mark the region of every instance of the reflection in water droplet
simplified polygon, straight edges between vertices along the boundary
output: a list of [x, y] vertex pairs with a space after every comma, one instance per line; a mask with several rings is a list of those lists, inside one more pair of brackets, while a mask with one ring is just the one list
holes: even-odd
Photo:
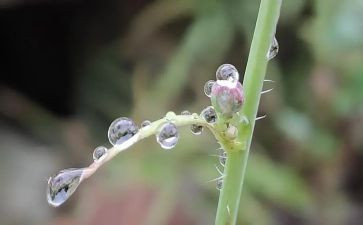
[[219, 162], [223, 165], [225, 165], [227, 159], [227, 155], [226, 151], [225, 151], [221, 148], [220, 148], [216, 151], [218, 151], [219, 158]]
[[99, 161], [104, 158], [106, 157], [107, 153], [107, 148], [103, 146], [100, 146], [96, 148], [95, 149], [93, 153], [93, 157], [94, 161]]
[[108, 136], [109, 140], [112, 145], [120, 145], [131, 138], [138, 132], [138, 128], [134, 121], [130, 119], [125, 117], [121, 117], [113, 121], [110, 126], [108, 132]]
[[191, 113], [187, 110], [185, 110], [181, 112], [181, 115], [191, 115]]
[[177, 142], [178, 142], [179, 136], [177, 128], [175, 124], [171, 123], [165, 123], [161, 128], [159, 133], [157, 134], [156, 135], [157, 141], [163, 149], [171, 149], [176, 146]]
[[212, 88], [215, 83], [215, 82], [214, 80], [210, 80], [206, 82], [204, 86], [204, 92], [207, 97], [211, 97], [211, 94]]
[[152, 123], [148, 120], [146, 120], [141, 123], [141, 127], [145, 127], [150, 125]]
[[194, 124], [192, 124], [190, 128], [191, 132], [195, 135], [199, 135], [201, 134], [203, 130], [203, 126], [198, 125]]
[[238, 81], [239, 79], [239, 74], [237, 70], [234, 65], [228, 64], [223, 64], [217, 69], [216, 74], [216, 79], [219, 80], [226, 80], [234, 83]]
[[47, 200], [50, 205], [54, 207], [57, 207], [64, 203], [74, 192], [80, 183], [84, 169], [80, 169], [73, 168], [60, 171], [59, 173], [52, 177], [48, 180], [47, 193]]
[[215, 123], [217, 119], [217, 115], [215, 110], [214, 107], [210, 106], [206, 107], [201, 113], [202, 118], [203, 117], [206, 122], [211, 123]]
[[278, 53], [279, 49], [279, 45], [277, 40], [275, 36], [274, 37], [270, 46], [269, 50], [267, 54], [267, 59], [270, 60], [274, 58]]
[[217, 190], [221, 190], [223, 186], [223, 178], [219, 178], [221, 179], [217, 179], [216, 184], [216, 188]]

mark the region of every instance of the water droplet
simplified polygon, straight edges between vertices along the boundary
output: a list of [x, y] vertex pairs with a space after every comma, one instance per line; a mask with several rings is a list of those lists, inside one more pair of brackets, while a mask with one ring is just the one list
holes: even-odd
[[217, 179], [216, 184], [216, 189], [220, 191], [222, 189], [223, 185], [223, 178], [219, 178], [221, 179]]
[[170, 112], [167, 112], [165, 116], [166, 120], [171, 121], [175, 119], [176, 115], [173, 111], [168, 111]]
[[181, 115], [191, 115], [191, 113], [187, 110], [185, 110], [181, 112]]
[[121, 117], [113, 121], [110, 126], [108, 132], [108, 136], [109, 140], [112, 145], [120, 145], [131, 138], [138, 132], [138, 128], [136, 124], [130, 119], [125, 117]]
[[104, 158], [106, 157], [107, 153], [107, 148], [103, 146], [100, 146], [96, 148], [95, 149], [93, 153], [93, 157], [94, 161], [99, 161]]
[[210, 80], [206, 82], [204, 86], [204, 92], [207, 97], [211, 97], [211, 94], [212, 88], [215, 83], [215, 82], [214, 80]]
[[226, 163], [227, 158], [227, 154], [226, 151], [221, 148], [219, 150], [218, 148], [219, 162], [223, 165], [227, 164]]
[[217, 119], [217, 115], [215, 110], [214, 107], [210, 106], [206, 107], [201, 113], [202, 118], [203, 117], [206, 122], [211, 123], [215, 123]]
[[225, 135], [228, 139], [232, 140], [236, 138], [237, 138], [238, 133], [238, 129], [234, 126], [233, 125], [229, 125], [226, 131], [225, 130]]
[[270, 46], [269, 50], [267, 54], [267, 59], [270, 60], [274, 58], [278, 53], [279, 49], [279, 45], [277, 40], [275, 36], [274, 37]]
[[194, 124], [192, 124], [190, 128], [192, 133], [195, 135], [199, 135], [201, 134], [203, 130], [203, 126], [198, 125]]
[[83, 169], [71, 168], [72, 169], [68, 169], [60, 171], [59, 173], [52, 177], [48, 180], [47, 193], [47, 200], [50, 205], [54, 207], [57, 207], [64, 203], [74, 192], [78, 186], [81, 182], [82, 175], [84, 170]]
[[171, 123], [165, 123], [161, 128], [158, 134], [156, 135], [157, 141], [163, 149], [170, 149], [176, 146], [177, 142], [178, 142], [179, 136], [177, 128], [175, 124]]
[[223, 64], [218, 68], [216, 72], [216, 76], [217, 80], [226, 80], [234, 83], [238, 81], [239, 79], [239, 74], [237, 70], [234, 65], [228, 64]]
[[141, 127], [145, 127], [150, 125], [152, 123], [148, 120], [146, 120], [141, 123]]

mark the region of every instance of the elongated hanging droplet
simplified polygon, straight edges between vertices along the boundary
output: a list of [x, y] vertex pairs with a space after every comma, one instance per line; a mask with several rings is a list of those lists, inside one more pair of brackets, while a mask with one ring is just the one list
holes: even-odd
[[150, 125], [152, 123], [148, 120], [146, 120], [141, 123], [141, 127], [145, 127]]
[[181, 115], [191, 115], [191, 113], [187, 110], [185, 110], [181, 112]]
[[270, 46], [269, 50], [267, 54], [267, 59], [270, 60], [274, 58], [278, 53], [279, 49], [279, 45], [277, 40], [275, 36], [274, 37]]
[[107, 148], [103, 146], [100, 146], [96, 148], [95, 149], [93, 153], [93, 157], [94, 161], [99, 161], [105, 158], [107, 154]]
[[192, 133], [195, 135], [199, 135], [201, 134], [203, 130], [203, 126], [198, 125], [196, 124], [192, 124], [190, 128]]
[[48, 179], [47, 194], [47, 200], [50, 205], [54, 207], [57, 207], [64, 203], [74, 192], [82, 180], [82, 176], [84, 169], [70, 168], [72, 169], [68, 169], [60, 171], [59, 173], [52, 177]]
[[206, 122], [211, 123], [215, 123], [217, 119], [217, 115], [215, 110], [214, 107], [210, 106], [206, 107], [201, 113], [202, 118], [203, 117]]
[[113, 121], [110, 126], [108, 132], [108, 136], [109, 140], [112, 145], [119, 145], [123, 143], [131, 138], [138, 132], [138, 128], [134, 121], [130, 119], [125, 117], [121, 117]]
[[156, 138], [161, 147], [165, 149], [171, 149], [176, 146], [177, 142], [178, 142], [179, 136], [177, 128], [175, 124], [171, 123], [165, 123], [161, 128], [158, 134], [156, 134]]
[[210, 80], [206, 82], [204, 86], [204, 92], [207, 97], [211, 97], [211, 94], [212, 88], [215, 83], [215, 82], [214, 80]]
[[220, 191], [222, 189], [223, 185], [223, 178], [219, 178], [221, 179], [217, 179], [216, 184], [216, 189]]
[[216, 79], [219, 80], [226, 80], [234, 83], [238, 81], [239, 79], [239, 74], [237, 70], [234, 65], [228, 64], [223, 64], [217, 69], [216, 74]]

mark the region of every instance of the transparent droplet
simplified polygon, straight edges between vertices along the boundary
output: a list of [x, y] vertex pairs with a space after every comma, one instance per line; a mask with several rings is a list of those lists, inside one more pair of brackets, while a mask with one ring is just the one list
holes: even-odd
[[94, 161], [99, 161], [104, 158], [106, 157], [107, 152], [107, 148], [103, 146], [100, 146], [96, 148], [95, 149], [93, 153], [93, 157]]
[[187, 110], [185, 110], [181, 112], [181, 115], [191, 115], [191, 113]]
[[267, 54], [267, 59], [270, 60], [274, 58], [278, 53], [279, 49], [279, 45], [277, 40], [275, 36], [274, 37], [270, 46], [269, 50]]
[[68, 169], [60, 171], [59, 173], [52, 177], [48, 179], [47, 194], [47, 200], [50, 205], [54, 207], [57, 207], [64, 203], [74, 192], [80, 183], [84, 169], [70, 168], [72, 169]]
[[145, 127], [150, 125], [152, 123], [148, 120], [146, 120], [141, 123], [141, 127]]
[[239, 74], [237, 70], [234, 65], [228, 64], [223, 64], [217, 69], [216, 74], [216, 79], [219, 80], [226, 80], [234, 83], [238, 81], [239, 79]]
[[216, 189], [220, 191], [222, 189], [223, 185], [223, 178], [219, 178], [221, 179], [217, 179], [216, 184]]
[[165, 123], [161, 128], [158, 134], [156, 134], [157, 141], [163, 149], [170, 149], [176, 146], [177, 142], [178, 142], [179, 136], [177, 128], [175, 124], [171, 123]]
[[215, 123], [217, 119], [217, 115], [215, 110], [214, 107], [210, 106], [206, 107], [201, 113], [202, 119], [203, 117], [205, 121], [209, 123]]
[[201, 134], [203, 130], [203, 126], [198, 125], [196, 124], [192, 124], [190, 128], [192, 133], [195, 135], [199, 135]]
[[167, 112], [165, 116], [166, 120], [171, 121], [175, 119], [176, 115], [173, 111], [168, 111], [170, 112]]
[[214, 80], [210, 80], [206, 82], [204, 86], [204, 92], [207, 97], [211, 97], [211, 94], [212, 88], [215, 83], [215, 82]]
[[134, 121], [130, 119], [125, 117], [121, 117], [113, 121], [110, 126], [108, 132], [108, 136], [109, 140], [112, 145], [119, 145], [123, 143], [131, 138], [138, 132], [138, 128]]
[[226, 163], [227, 158], [227, 154], [226, 151], [221, 148], [219, 149], [218, 150], [219, 162], [223, 165], [227, 164]]

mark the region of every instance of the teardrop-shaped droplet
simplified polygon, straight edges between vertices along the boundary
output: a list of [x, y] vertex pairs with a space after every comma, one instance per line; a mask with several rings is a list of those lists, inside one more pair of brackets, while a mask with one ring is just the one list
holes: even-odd
[[181, 115], [191, 115], [191, 113], [187, 110], [185, 110], [181, 112]]
[[107, 148], [103, 146], [98, 146], [100, 147], [95, 148], [93, 153], [93, 157], [94, 161], [99, 161], [105, 158], [107, 154]]
[[171, 123], [165, 123], [161, 128], [158, 134], [156, 134], [157, 141], [163, 149], [171, 149], [176, 146], [177, 142], [178, 142], [179, 136], [177, 128], [175, 124]]
[[279, 45], [277, 40], [275, 36], [274, 37], [270, 46], [269, 50], [267, 54], [267, 59], [270, 60], [274, 58], [278, 53], [279, 49]]
[[214, 107], [210, 106], [206, 107], [201, 113], [202, 119], [203, 117], [205, 121], [209, 123], [215, 123], [217, 119], [217, 115], [215, 110]]
[[82, 176], [84, 169], [70, 168], [72, 169], [68, 169], [60, 171], [59, 173], [52, 177], [48, 179], [47, 194], [47, 200], [50, 205], [54, 207], [57, 207], [64, 203], [74, 192], [82, 180]]
[[238, 81], [239, 79], [239, 74], [237, 70], [234, 65], [228, 64], [223, 64], [217, 69], [216, 74], [216, 79], [219, 80], [226, 80], [234, 83]]
[[223, 185], [223, 178], [219, 178], [221, 179], [217, 179], [216, 184], [216, 189], [220, 191], [222, 189]]
[[207, 97], [211, 97], [211, 94], [212, 88], [215, 83], [215, 82], [214, 80], [210, 80], [206, 82], [204, 86], [204, 92]]
[[192, 124], [190, 128], [191, 132], [195, 135], [199, 135], [201, 134], [203, 130], [203, 126], [201, 126], [196, 124]]
[[113, 121], [110, 126], [108, 132], [108, 136], [109, 140], [112, 145], [119, 145], [123, 143], [131, 138], [138, 132], [138, 128], [134, 121], [130, 119], [125, 117], [121, 117]]
[[148, 120], [146, 120], [141, 123], [141, 127], [145, 127], [150, 125], [152, 123]]

